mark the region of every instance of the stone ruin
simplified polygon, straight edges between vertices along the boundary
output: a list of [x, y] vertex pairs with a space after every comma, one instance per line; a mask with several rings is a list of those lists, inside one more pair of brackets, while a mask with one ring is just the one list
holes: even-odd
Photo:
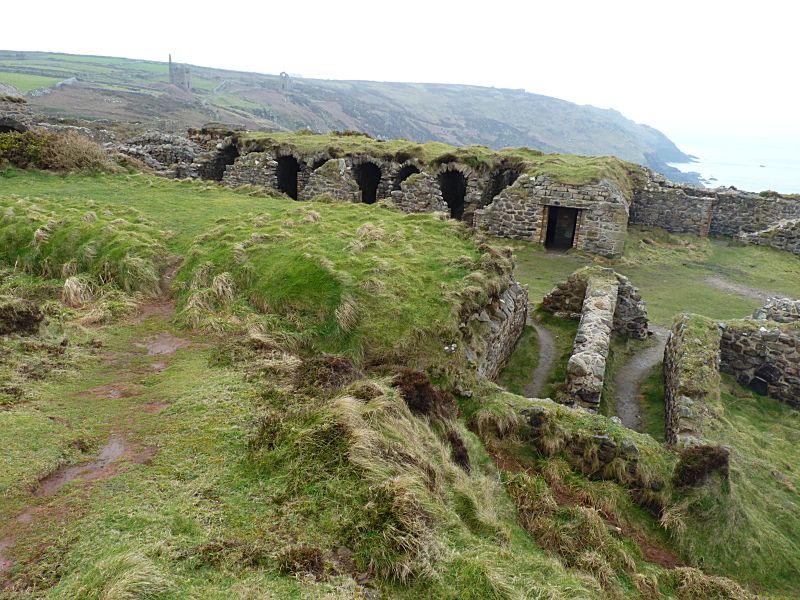
[[559, 284], [544, 298], [542, 305], [544, 309], [562, 318], [581, 319], [567, 368], [564, 394], [558, 399], [562, 403], [583, 408], [593, 412], [598, 411], [604, 383], [605, 370], [612, 334], [617, 334], [636, 339], [645, 339], [648, 334], [648, 321], [646, 307], [637, 289], [631, 285], [628, 279], [610, 269], [594, 266], [581, 269], [572, 274], [566, 281]]
[[754, 318], [717, 322], [698, 315], [684, 314], [678, 316], [673, 324], [665, 351], [664, 365], [666, 434], [668, 443], [683, 446], [703, 444], [704, 431], [719, 412], [720, 390], [720, 372], [730, 374], [742, 385], [796, 407], [800, 407], [800, 300], [773, 298], [755, 312]]

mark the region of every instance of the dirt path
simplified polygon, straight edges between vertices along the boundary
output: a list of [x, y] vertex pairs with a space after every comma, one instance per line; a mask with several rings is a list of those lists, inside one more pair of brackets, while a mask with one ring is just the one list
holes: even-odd
[[638, 431], [641, 427], [641, 409], [639, 401], [639, 392], [643, 381], [649, 372], [662, 361], [668, 334], [667, 330], [651, 324], [657, 343], [635, 354], [615, 372], [614, 389], [617, 415], [626, 427]]
[[551, 332], [541, 325], [529, 319], [528, 325], [532, 326], [536, 332], [539, 344], [539, 359], [528, 383], [524, 389], [524, 396], [530, 398], [537, 398], [547, 382], [547, 378], [554, 362], [556, 354], [555, 342]]
[[704, 278], [704, 282], [720, 290], [739, 295], [749, 299], [765, 302], [769, 297], [782, 296], [782, 294], [772, 291], [763, 290], [758, 288], [754, 288], [727, 280], [717, 276], [713, 276], [709, 275]]
[[[114, 380], [104, 385], [78, 392], [89, 400], [100, 401], [105, 398], [132, 398], [134, 402], [119, 415], [118, 422], [113, 426], [111, 435], [93, 459], [76, 465], [66, 465], [43, 477], [31, 491], [28, 504], [0, 533], [0, 589], [2, 589], [2, 576], [15, 565], [11, 552], [17, 540], [22, 539], [29, 534], [30, 526], [35, 520], [51, 518], [60, 511], [57, 493], [69, 483], [87, 485], [110, 478], [127, 464], [149, 464], [157, 452], [157, 447], [132, 444], [127, 435], [137, 429], [137, 415], [156, 414], [167, 405], [158, 402], [136, 405], [135, 400], [142, 393], [142, 387], [136, 383], [141, 374], [129, 364], [129, 355], [117, 353], [106, 357], [111, 361], [121, 365]], [[179, 349], [191, 345], [189, 341], [177, 337], [166, 331], [161, 331], [133, 344], [134, 347], [146, 349], [148, 358], [152, 356], [149, 367], [158, 374], [167, 368], [169, 356]], [[150, 317], [162, 320], [166, 329], [168, 317], [174, 314], [175, 307], [165, 296], [156, 302], [141, 307], [139, 313], [131, 322], [135, 325]]]

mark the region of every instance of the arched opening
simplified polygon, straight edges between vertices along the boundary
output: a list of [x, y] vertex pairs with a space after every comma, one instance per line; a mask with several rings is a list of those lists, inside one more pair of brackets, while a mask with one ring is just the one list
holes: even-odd
[[375, 164], [370, 162], [364, 162], [353, 167], [354, 176], [361, 191], [362, 203], [373, 204], [377, 198], [377, 191], [382, 175], [381, 169]]
[[443, 198], [450, 209], [451, 217], [458, 219], [462, 219], [464, 214], [466, 191], [467, 191], [467, 179], [464, 174], [458, 171], [453, 170], [440, 173], [438, 177], [438, 181], [442, 192]]
[[506, 188], [513, 184], [519, 178], [520, 172], [515, 169], [505, 168], [497, 171], [492, 174], [481, 198], [481, 209], [492, 202], [494, 198]]
[[219, 150], [213, 160], [207, 165], [205, 172], [205, 179], [220, 181], [223, 179], [227, 166], [233, 164], [239, 156], [239, 152], [236, 146], [231, 144]]
[[400, 190], [402, 182], [412, 175], [420, 173], [420, 170], [414, 165], [410, 164], [402, 167], [398, 172], [394, 179], [392, 190]]
[[298, 173], [300, 169], [299, 163], [294, 156], [288, 155], [277, 158], [276, 182], [278, 190], [283, 192], [294, 200], [298, 200]]
[[325, 157], [321, 158], [319, 158], [313, 161], [311, 169], [313, 171], [317, 169], [326, 163], [329, 159]]

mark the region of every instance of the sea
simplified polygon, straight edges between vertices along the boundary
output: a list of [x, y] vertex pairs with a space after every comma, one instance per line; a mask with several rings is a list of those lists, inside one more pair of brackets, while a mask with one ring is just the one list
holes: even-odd
[[800, 193], [800, 137], [694, 136], [690, 135], [672, 137], [681, 150], [695, 158], [694, 162], [669, 164], [684, 172], [698, 172], [705, 187], [732, 186], [742, 190], [757, 192], [768, 190], [790, 194]]

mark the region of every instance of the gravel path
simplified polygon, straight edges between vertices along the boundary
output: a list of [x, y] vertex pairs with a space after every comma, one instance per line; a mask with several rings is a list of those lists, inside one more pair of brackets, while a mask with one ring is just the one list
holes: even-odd
[[524, 390], [525, 397], [532, 398], [538, 398], [547, 381], [548, 375], [552, 367], [555, 357], [556, 352], [554, 339], [549, 330], [539, 324], [529, 320], [528, 324], [533, 327], [536, 332], [539, 344], [539, 359], [530, 379]]
[[716, 276], [709, 275], [704, 278], [704, 282], [720, 290], [739, 295], [753, 300], [766, 301], [769, 297], [782, 296], [782, 294], [751, 287], [733, 282]]
[[639, 401], [639, 391], [643, 381], [652, 368], [662, 362], [665, 347], [668, 334], [667, 330], [651, 324], [657, 343], [635, 354], [623, 365], [616, 372], [614, 382], [617, 415], [626, 427], [635, 430], [639, 430], [641, 426], [641, 413]]

